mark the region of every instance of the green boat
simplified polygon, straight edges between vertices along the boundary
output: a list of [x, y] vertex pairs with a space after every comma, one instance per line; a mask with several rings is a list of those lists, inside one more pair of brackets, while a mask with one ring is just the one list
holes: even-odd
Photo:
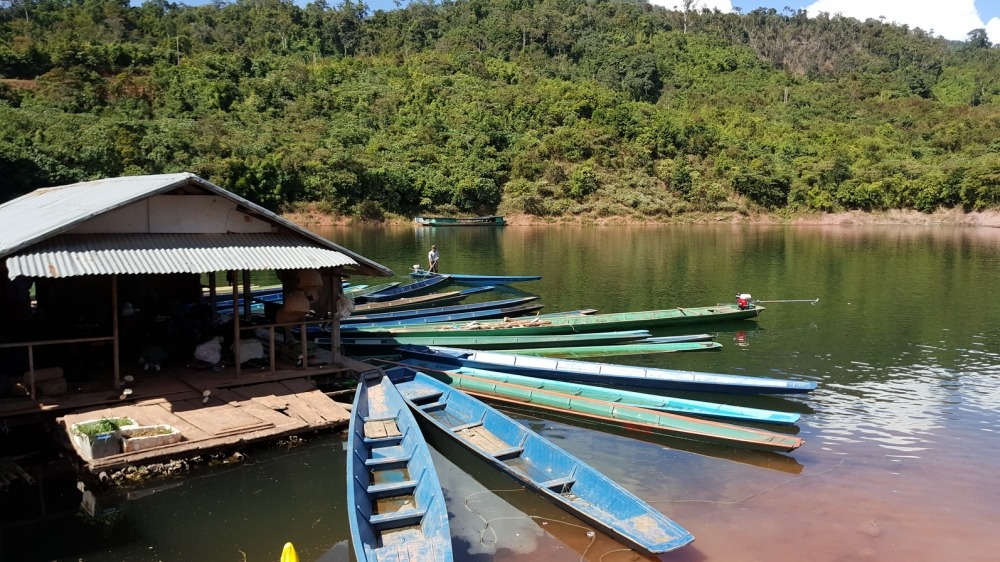
[[648, 311], [598, 314], [581, 316], [552, 317], [543, 319], [504, 319], [459, 323], [438, 323], [388, 329], [373, 328], [362, 330], [366, 332], [399, 335], [432, 335], [436, 337], [465, 336], [486, 331], [495, 331], [510, 335], [570, 334], [575, 333], [646, 329], [702, 323], [749, 319], [757, 317], [766, 308], [759, 306], [742, 308], [735, 304], [690, 308], [682, 308]]
[[[487, 350], [498, 350], [510, 348], [555, 347], [562, 345], [572, 346], [595, 345], [608, 345], [639, 340], [649, 337], [649, 332], [644, 330], [561, 335], [535, 335], [517, 336], [494, 334], [482, 334], [463, 337], [436, 338], [432, 337], [403, 335], [382, 337], [376, 336], [361, 336], [354, 333], [347, 337], [341, 337], [340, 342], [347, 353], [359, 355], [373, 355], [382, 350], [391, 350], [402, 345], [448, 345], [461, 346], [466, 349]], [[317, 345], [324, 346], [332, 345], [330, 338], [316, 338]]]
[[444, 372], [454, 375], [465, 375], [542, 390], [554, 391], [597, 400], [690, 416], [717, 418], [730, 421], [791, 425], [799, 420], [800, 414], [670, 397], [653, 394], [622, 390], [612, 387], [603, 387], [563, 381], [557, 381], [482, 369], [455, 366], [416, 359], [406, 359], [399, 363], [430, 370]]
[[432, 217], [418, 216], [414, 218], [414, 223], [419, 226], [434, 227], [486, 226], [505, 226], [506, 222], [503, 216], [495, 215], [491, 216], [465, 217]]
[[629, 355], [713, 350], [722, 349], [722, 344], [715, 342], [646, 343], [641, 341], [637, 343], [630, 343], [602, 346], [565, 347], [549, 348], [497, 350], [501, 353], [508, 353], [546, 357], [569, 358], [582, 358], [609, 357]]
[[560, 392], [495, 381], [479, 377], [418, 367], [410, 367], [474, 396], [521, 405], [529, 404], [536, 408], [592, 419], [598, 419], [634, 430], [709, 443], [762, 451], [787, 452], [797, 449], [804, 444], [804, 440], [795, 436], [731, 424], [694, 418]]

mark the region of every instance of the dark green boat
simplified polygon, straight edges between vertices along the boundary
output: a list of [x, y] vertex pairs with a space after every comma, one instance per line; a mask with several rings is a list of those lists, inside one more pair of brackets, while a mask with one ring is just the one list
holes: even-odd
[[715, 306], [587, 315], [532, 319], [486, 320], [473, 322], [426, 324], [418, 326], [393, 328], [389, 330], [374, 328], [358, 332], [377, 333], [389, 335], [417, 335], [439, 337], [464, 337], [475, 333], [494, 332], [506, 335], [540, 335], [648, 329], [672, 326], [748, 319], [757, 317], [766, 308], [759, 306], [741, 308], [734, 303]]

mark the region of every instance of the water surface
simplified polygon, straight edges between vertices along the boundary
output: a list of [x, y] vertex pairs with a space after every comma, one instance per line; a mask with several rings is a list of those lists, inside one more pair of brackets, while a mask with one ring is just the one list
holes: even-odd
[[[441, 252], [441, 272], [488, 274], [542, 274], [543, 280], [516, 286], [540, 296], [546, 312], [584, 308], [613, 312], [717, 304], [745, 291], [762, 301], [819, 299], [817, 303], [773, 302], [756, 321], [685, 328], [685, 332], [712, 332], [723, 345], [721, 351], [617, 358], [620, 363], [817, 381], [819, 388], [809, 395], [789, 398], [689, 394], [685, 396], [803, 413], [793, 431], [807, 443], [791, 454], [763, 454], [673, 440], [641, 438], [610, 426], [587, 425], [553, 415], [519, 410], [517, 417], [663, 511], [695, 535], [695, 543], [661, 558], [672, 561], [993, 561], [1000, 550], [1000, 490], [995, 477], [1000, 456], [1000, 332], [995, 293], [1000, 260], [1000, 229], [904, 226], [784, 227], [700, 225], [663, 227], [329, 228], [323, 235], [395, 270], [403, 282], [412, 264], [424, 264], [432, 242]], [[34, 560], [277, 560], [284, 541], [293, 540], [302, 560], [348, 560], [342, 434], [310, 439], [305, 446], [256, 453], [243, 465], [204, 470], [125, 499], [119, 527], [111, 536], [83, 539], [74, 547], [57, 548], [40, 539]], [[434, 454], [447, 497], [457, 560], [636, 560], [636, 554], [448, 448]], [[8, 529], [0, 546], [13, 549], [33, 540]], [[79, 539], [79, 523], [68, 521], [46, 529]]]

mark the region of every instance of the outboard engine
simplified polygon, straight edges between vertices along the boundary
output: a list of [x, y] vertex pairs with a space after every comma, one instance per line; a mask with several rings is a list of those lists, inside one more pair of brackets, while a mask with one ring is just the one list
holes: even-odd
[[751, 295], [746, 293], [741, 293], [736, 295], [737, 299], [737, 305], [741, 310], [745, 310], [753, 307]]

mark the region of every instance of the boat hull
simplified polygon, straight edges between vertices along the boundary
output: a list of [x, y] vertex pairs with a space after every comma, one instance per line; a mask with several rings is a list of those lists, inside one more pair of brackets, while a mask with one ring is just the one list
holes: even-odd
[[399, 299], [385, 302], [374, 302], [354, 306], [354, 312], [361, 314], [391, 312], [423, 308], [429, 305], [441, 305], [457, 303], [478, 292], [490, 290], [490, 288], [485, 287], [456, 291], [452, 291]]
[[[660, 411], [634, 403], [653, 402], [655, 397], [639, 393], [597, 389], [583, 385], [559, 384], [544, 384], [553, 382], [513, 376], [504, 381], [503, 374], [465, 367], [443, 371], [431, 363], [407, 363], [444, 383], [478, 397], [510, 403], [526, 405], [540, 409], [623, 425], [633, 430], [714, 444], [753, 450], [777, 452], [790, 452], [804, 445], [804, 440], [795, 436], [722, 422], [692, 418], [690, 412]], [[701, 411], [723, 412], [722, 405], [701, 402]], [[692, 401], [687, 406], [693, 410], [697, 404]]]
[[616, 385], [628, 387], [740, 394], [799, 394], [809, 392], [816, 388], [815, 382], [666, 369], [646, 368], [594, 362], [531, 356], [435, 346], [401, 346], [398, 350], [404, 357], [549, 379], [591, 384]]
[[505, 226], [506, 222], [503, 216], [490, 216], [468, 217], [455, 218], [449, 217], [425, 217], [419, 216], [414, 218], [414, 222], [417, 226], [432, 227], [456, 227], [479, 226]]
[[403, 298], [415, 297], [432, 293], [438, 289], [447, 285], [451, 282], [450, 277], [446, 276], [434, 277], [405, 285], [400, 285], [380, 291], [372, 292], [361, 295], [354, 299], [356, 304], [360, 304], [391, 301]]
[[[348, 353], [366, 355], [373, 351], [377, 352], [395, 349], [400, 346], [463, 345], [470, 349], [487, 350], [494, 350], [512, 348], [549, 347], [564, 345], [606, 345], [641, 340], [648, 336], [648, 331], [631, 331], [551, 336], [524, 336], [486, 335], [461, 338], [437, 338], [426, 336], [361, 337], [350, 334], [341, 337], [340, 342]], [[331, 345], [328, 338], [317, 338], [318, 345]]]
[[461, 305], [430, 307], [354, 316], [341, 319], [341, 326], [353, 324], [379, 322], [387, 320], [397, 320], [457, 313], [525, 305], [540, 298], [536, 296], [528, 296], [510, 299], [506, 299]]
[[544, 497], [554, 504], [634, 549], [653, 556], [685, 546], [695, 538], [690, 533], [639, 498], [596, 470], [521, 424], [483, 402], [411, 368], [397, 367], [386, 371], [419, 419], [427, 426], [457, 443], [496, 469]]
[[378, 369], [362, 374], [356, 391], [348, 435], [349, 460], [347, 473], [349, 522], [355, 557], [359, 562], [375, 562], [406, 554], [410, 560], [451, 561], [453, 556], [447, 507], [427, 444], [412, 412], [388, 377]]
[[476, 275], [470, 274], [442, 274], [429, 272], [422, 270], [415, 270], [410, 273], [411, 277], [422, 279], [432, 278], [442, 276], [449, 276], [454, 283], [467, 286], [492, 286], [540, 280], [542, 276], [534, 275], [502, 276]]
[[[760, 307], [744, 310], [734, 306], [723, 305], [716, 307], [703, 307], [699, 309], [683, 309], [700, 312], [684, 314], [675, 309], [654, 311], [597, 314], [580, 316], [553, 317], [538, 321], [527, 322], [520, 320], [509, 321], [497, 320], [479, 322], [475, 331], [480, 333], [495, 330], [501, 330], [508, 335], [535, 335], [614, 331], [640, 329], [651, 329], [692, 324], [715, 322], [744, 320], [757, 317], [764, 308]], [[470, 331], [463, 323], [438, 323], [419, 326], [401, 327], [388, 330], [393, 334], [433, 331], [461, 335]]]

